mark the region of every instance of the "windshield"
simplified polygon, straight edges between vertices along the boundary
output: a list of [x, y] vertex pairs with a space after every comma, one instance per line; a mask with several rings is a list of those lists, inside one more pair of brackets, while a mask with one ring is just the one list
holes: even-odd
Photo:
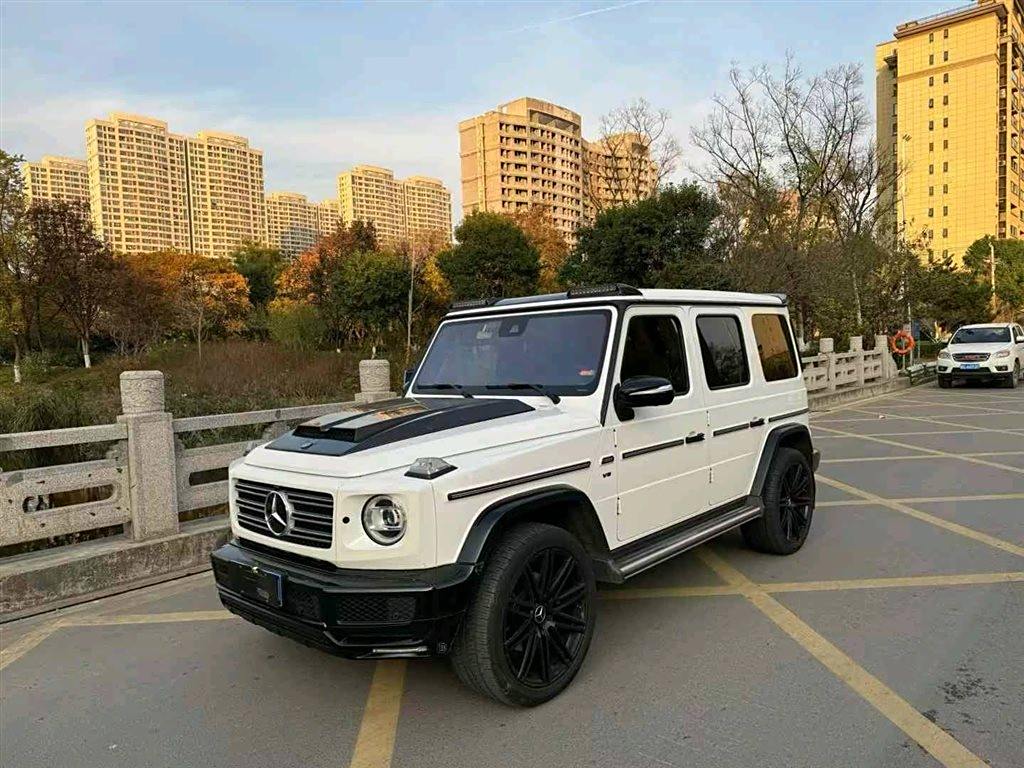
[[996, 327], [994, 328], [962, 328], [958, 330], [950, 340], [950, 344], [1002, 343], [1010, 342], [1010, 333], [1008, 327]]
[[611, 317], [608, 310], [524, 314], [454, 321], [442, 325], [418, 373], [413, 391], [417, 393], [470, 394], [504, 394], [533, 395], [522, 384], [534, 385], [550, 395], [577, 396], [592, 394], [598, 386]]

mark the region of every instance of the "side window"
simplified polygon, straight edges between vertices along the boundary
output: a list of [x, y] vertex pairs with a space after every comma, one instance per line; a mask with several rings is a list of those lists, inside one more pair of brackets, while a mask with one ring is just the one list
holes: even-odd
[[1024, 330], [1019, 326], [1015, 326], [1016, 330], [1016, 340], [1019, 342], [1024, 342]]
[[752, 319], [753, 331], [765, 380], [771, 382], [793, 378], [799, 373], [789, 329], [784, 317], [779, 314], [753, 314]]
[[689, 389], [689, 385], [680, 323], [676, 317], [667, 315], [634, 315], [629, 319], [620, 373], [621, 380], [636, 376], [656, 376], [671, 380], [676, 394], [685, 394]]
[[697, 317], [696, 324], [705, 373], [709, 388], [713, 390], [745, 385], [750, 381], [749, 370], [742, 332], [738, 318], [732, 315], [702, 315]]

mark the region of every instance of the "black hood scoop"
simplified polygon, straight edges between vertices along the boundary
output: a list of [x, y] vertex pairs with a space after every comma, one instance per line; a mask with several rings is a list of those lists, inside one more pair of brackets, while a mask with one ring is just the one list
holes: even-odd
[[268, 445], [269, 449], [321, 455], [339, 456], [485, 421], [533, 411], [532, 407], [521, 401], [513, 399], [461, 398], [403, 398], [374, 403], [321, 417], [304, 423]]

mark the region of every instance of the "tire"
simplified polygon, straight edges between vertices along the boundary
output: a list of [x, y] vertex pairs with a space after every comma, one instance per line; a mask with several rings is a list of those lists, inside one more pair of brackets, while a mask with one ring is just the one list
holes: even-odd
[[1021, 377], [1021, 367], [1019, 361], [1015, 361], [1013, 370], [1010, 376], [1006, 386], [1010, 388], [1016, 388]]
[[788, 555], [800, 549], [806, 540], [813, 516], [815, 500], [815, 484], [812, 469], [806, 457], [796, 449], [785, 447], [777, 449], [768, 471], [762, 496], [764, 515], [743, 525], [741, 530], [747, 545], [756, 550], [767, 554]]
[[480, 693], [508, 705], [535, 706], [553, 698], [569, 685], [582, 665], [593, 636], [595, 621], [596, 585], [590, 558], [576, 538], [559, 527], [530, 522], [510, 529], [490, 553], [479, 584], [461, 625], [450, 659], [460, 681]]
[[937, 379], [939, 388], [950, 388], [952, 385], [952, 381], [950, 377], [945, 377], [939, 376]]

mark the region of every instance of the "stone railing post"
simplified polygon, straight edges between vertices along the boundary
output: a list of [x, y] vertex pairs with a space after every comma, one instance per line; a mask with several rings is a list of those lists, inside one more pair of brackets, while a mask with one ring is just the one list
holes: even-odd
[[360, 403], [368, 403], [397, 397], [396, 393], [390, 390], [390, 365], [388, 360], [381, 359], [360, 360], [359, 367], [360, 391], [355, 394], [355, 402]]
[[160, 371], [125, 371], [120, 376], [122, 414], [117, 419], [127, 427], [127, 464], [131, 518], [131, 537], [136, 540], [150, 539], [173, 534], [179, 531], [175, 447], [171, 413], [165, 412], [164, 377]]
[[850, 352], [855, 353], [854, 363], [856, 368], [857, 384], [858, 387], [863, 387], [865, 383], [865, 370], [864, 361], [863, 336], [858, 336], [849, 338]]
[[828, 392], [836, 390], [836, 380], [835, 376], [836, 370], [836, 365], [834, 349], [834, 339], [826, 337], [819, 339], [819, 354], [826, 355], [826, 379]]
[[888, 337], [884, 334], [876, 334], [874, 337], [874, 347], [875, 351], [880, 353], [881, 375], [884, 380], [892, 379], [895, 375], [894, 366], [888, 345]]

